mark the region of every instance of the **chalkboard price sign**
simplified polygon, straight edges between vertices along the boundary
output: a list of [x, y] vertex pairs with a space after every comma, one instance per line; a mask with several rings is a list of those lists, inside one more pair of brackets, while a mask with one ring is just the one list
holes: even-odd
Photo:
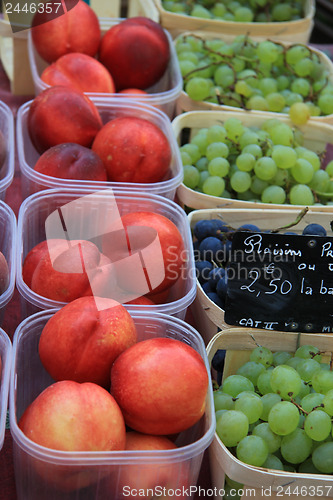
[[276, 234], [272, 233], [251, 233], [244, 231], [236, 231], [233, 237], [232, 248], [232, 258], [228, 267], [228, 286], [225, 309], [225, 322], [231, 325], [286, 331], [314, 332], [333, 333], [333, 237]]

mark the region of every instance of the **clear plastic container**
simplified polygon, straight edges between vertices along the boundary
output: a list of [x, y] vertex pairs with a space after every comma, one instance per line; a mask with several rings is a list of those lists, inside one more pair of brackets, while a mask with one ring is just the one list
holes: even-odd
[[[212, 389], [210, 383], [207, 395], [205, 414], [199, 422], [186, 431], [179, 433], [175, 442], [180, 447], [176, 449], [153, 451], [76, 452], [57, 451], [38, 445], [23, 434], [17, 423], [25, 409], [39, 393], [54, 382], [41, 364], [38, 353], [38, 343], [41, 332], [48, 319], [54, 314], [55, 310], [40, 312], [24, 320], [18, 327], [14, 335], [12, 367], [10, 385], [10, 425], [13, 442], [14, 467], [18, 500], [102, 500], [125, 497], [126, 493], [122, 485], [121, 476], [125, 470], [135, 482], [137, 488], [167, 487], [168, 496], [172, 496], [170, 491], [187, 487], [187, 494], [182, 495], [182, 490], [177, 490], [179, 496], [191, 498], [194, 494], [204, 452], [209, 446], [214, 436], [215, 426]], [[194, 348], [203, 357], [209, 374], [208, 360], [203, 342], [197, 331], [183, 321], [166, 315], [153, 313], [136, 313], [132, 315], [136, 325], [139, 340], [157, 337], [170, 337], [184, 342]], [[79, 483], [88, 478], [89, 485], [81, 489], [77, 489]], [[70, 481], [70, 491], [63, 491], [63, 482]], [[169, 478], [167, 482], [163, 478], [167, 471]], [[175, 467], [171, 476], [170, 467]], [[52, 482], [45, 477], [47, 473]]]
[[6, 420], [8, 404], [9, 383], [10, 373], [12, 354], [12, 344], [10, 339], [6, 332], [0, 327], [0, 450], [2, 449], [4, 441], [6, 424]]
[[23, 198], [43, 189], [64, 188], [86, 188], [96, 190], [110, 188], [125, 189], [129, 188], [142, 192], [147, 192], [174, 199], [176, 190], [183, 180], [183, 169], [179, 150], [169, 118], [163, 112], [149, 105], [126, 99], [110, 98], [104, 99], [92, 98], [100, 113], [104, 124], [117, 117], [124, 116], [131, 116], [145, 119], [159, 127], [166, 136], [171, 148], [172, 155], [169, 174], [167, 178], [159, 182], [153, 183], [134, 183], [93, 181], [62, 179], [45, 175], [35, 171], [34, 166], [40, 156], [33, 145], [30, 138], [27, 125], [28, 115], [32, 100], [24, 104], [18, 110], [16, 131], [18, 160], [21, 171], [21, 188]]
[[[77, 199], [74, 215], [75, 219], [75, 234], [73, 239], [87, 239], [87, 213], [93, 214], [93, 224], [100, 227], [101, 221], [100, 215], [110, 207], [108, 197], [104, 199], [99, 198], [105, 194], [101, 191], [97, 192], [78, 190], [62, 190], [58, 189], [37, 193], [24, 200], [20, 208], [18, 219], [17, 266], [16, 284], [21, 296], [21, 308], [22, 318], [41, 310], [62, 307], [65, 303], [48, 299], [32, 291], [25, 283], [22, 278], [22, 266], [27, 253], [36, 245], [46, 239], [45, 221], [52, 212]], [[184, 319], [187, 308], [194, 300], [196, 292], [196, 282], [193, 249], [189, 224], [186, 214], [180, 206], [175, 203], [160, 196], [148, 194], [141, 194], [128, 190], [124, 191], [114, 190], [115, 197], [120, 214], [139, 211], [150, 211], [163, 215], [172, 221], [178, 228], [183, 238], [186, 255], [186, 261], [181, 271], [181, 276], [170, 289], [164, 303], [146, 306], [131, 305], [125, 306], [134, 311], [143, 308], [150, 311], [168, 314]], [[93, 193], [95, 197], [90, 201], [80, 198]], [[110, 216], [108, 212], [106, 219]]]
[[[164, 30], [169, 40], [170, 54], [171, 55], [169, 65], [166, 71], [160, 80], [156, 84], [145, 90], [150, 94], [141, 101], [151, 105], [156, 106], [167, 114], [171, 120], [175, 113], [176, 102], [182, 90], [182, 78], [174, 46], [170, 35], [167, 30]], [[30, 31], [28, 34], [28, 51], [30, 64], [36, 95], [50, 86], [41, 80], [41, 75], [43, 71], [48, 65], [38, 54], [35, 49], [32, 40]], [[112, 26], [120, 23], [124, 19], [118, 18], [99, 18], [102, 35], [106, 33]], [[104, 99], [117, 96], [120, 99], [126, 98], [120, 94], [92, 93], [86, 93], [90, 97], [96, 97]]]
[[16, 261], [15, 257], [17, 236], [17, 224], [16, 217], [12, 209], [4, 202], [0, 199], [0, 250], [6, 259], [8, 267], [9, 275], [8, 285], [6, 289], [0, 296], [0, 325], [1, 325], [4, 317], [5, 309], [12, 297], [14, 292], [15, 284]]
[[0, 169], [0, 200], [4, 200], [5, 198], [7, 188], [9, 187], [13, 180], [15, 167], [15, 150], [14, 127], [14, 121], [13, 114], [9, 107], [4, 102], [0, 101], [0, 131], [3, 135], [7, 149], [5, 158], [3, 164]]

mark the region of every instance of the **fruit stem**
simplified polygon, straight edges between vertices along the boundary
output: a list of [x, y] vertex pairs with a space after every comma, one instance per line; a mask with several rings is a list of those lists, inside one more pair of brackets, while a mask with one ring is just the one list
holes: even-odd
[[290, 228], [298, 224], [306, 214], [309, 210], [309, 207], [305, 207], [305, 208], [301, 210], [301, 211], [293, 222], [290, 223], [275, 229], [271, 230], [271, 233], [276, 233], [282, 230]]

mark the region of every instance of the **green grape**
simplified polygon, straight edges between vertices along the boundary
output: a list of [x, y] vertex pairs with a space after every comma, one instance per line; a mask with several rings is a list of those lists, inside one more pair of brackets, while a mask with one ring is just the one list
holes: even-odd
[[300, 391], [297, 397], [298, 398], [301, 400], [304, 397], [310, 393], [310, 385], [303, 380], [302, 379], [301, 387]]
[[243, 153], [238, 156], [236, 160], [236, 164], [240, 171], [248, 172], [252, 170], [253, 170], [254, 166], [256, 162], [256, 159], [252, 154], [248, 153]]
[[301, 400], [301, 406], [303, 410], [309, 413], [310, 412], [315, 408], [319, 407], [323, 403], [324, 395], [319, 393], [314, 392], [304, 396]]
[[297, 158], [297, 154], [293, 148], [289, 146], [279, 145], [274, 145], [272, 151], [272, 158], [275, 162], [277, 166], [282, 169], [288, 169], [294, 166], [296, 162]]
[[277, 92], [277, 83], [275, 79], [270, 77], [266, 77], [261, 79], [260, 78], [258, 87], [262, 92], [264, 96], [266, 96], [272, 93], [273, 93]]
[[329, 443], [324, 443], [317, 447], [312, 454], [312, 461], [315, 467], [321, 472], [328, 474], [333, 474], [333, 442], [327, 442]]
[[301, 148], [297, 148], [297, 153], [298, 157], [306, 160], [311, 163], [312, 166], [314, 170], [315, 171], [319, 170], [321, 165], [321, 161], [318, 155], [314, 152], [306, 148], [302, 147]]
[[[290, 79], [288, 76], [284, 75], [279, 75], [276, 80], [277, 80], [277, 88], [280, 92], [284, 90], [289, 88], [290, 83]], [[290, 92], [289, 89], [288, 92]]]
[[258, 466], [261, 467], [267, 458], [268, 454], [268, 447], [265, 441], [259, 436], [249, 435], [245, 437], [238, 443], [236, 451], [236, 455], [238, 459], [250, 465]]
[[291, 433], [297, 428], [299, 421], [299, 412], [296, 406], [292, 403], [288, 401], [280, 401], [275, 404], [271, 409], [268, 415], [268, 423], [272, 431], [276, 434], [283, 436], [287, 435]]
[[[304, 102], [304, 100], [301, 94], [294, 92], [290, 92], [288, 96], [286, 96], [285, 101], [287, 106], [291, 107], [292, 105], [296, 103], [300, 103]], [[288, 112], [289, 114], [289, 109]]]
[[261, 398], [263, 405], [263, 410], [261, 416], [261, 420], [266, 421], [268, 420], [268, 416], [271, 409], [275, 404], [281, 401], [281, 397], [277, 394], [272, 392], [270, 393], [264, 394]]
[[277, 125], [270, 128], [270, 134], [273, 144], [277, 145], [292, 146], [294, 140], [294, 136], [292, 128], [288, 125], [284, 123], [279, 122]]
[[255, 393], [251, 393], [247, 394], [242, 394], [238, 395], [235, 404], [235, 410], [243, 412], [247, 417], [250, 424], [256, 422], [260, 417], [262, 413], [263, 408], [263, 404], [260, 398], [257, 397]]
[[287, 365], [278, 365], [273, 369], [270, 381], [273, 392], [275, 392], [280, 395], [283, 399], [290, 400], [290, 393], [294, 399], [300, 391], [301, 387], [301, 378], [299, 374], [296, 370], [291, 367]]
[[257, 46], [257, 55], [260, 61], [264, 62], [265, 63], [274, 63], [277, 59], [279, 55], [279, 51], [278, 47], [275, 43], [268, 40], [264, 40], [264, 41], [259, 42]]
[[208, 177], [210, 176], [209, 172], [206, 170], [202, 171], [200, 171], [200, 178], [198, 186], [198, 190], [199, 188], [202, 192], [203, 184]]
[[225, 379], [222, 386], [222, 391], [225, 392], [233, 397], [235, 397], [241, 392], [245, 391], [249, 391], [254, 392], [254, 386], [252, 382], [247, 378], [241, 375], [235, 375], [230, 375], [227, 377]]
[[268, 103], [266, 99], [262, 96], [258, 95], [252, 95], [248, 100], [246, 104], [247, 108], [251, 110], [268, 111]]
[[302, 158], [298, 158], [295, 163], [291, 168], [291, 173], [293, 177], [296, 181], [297, 182], [301, 184], [308, 184], [310, 183], [312, 179], [314, 174], [314, 170], [310, 162]]
[[268, 110], [274, 112], [282, 112], [286, 104], [285, 99], [279, 92], [273, 92], [266, 95], [266, 100], [268, 104]]
[[211, 10], [212, 15], [217, 18], [221, 18], [221, 20], [226, 12], [226, 6], [221, 2], [217, 2], [213, 7]]
[[272, 10], [272, 19], [273, 21], [282, 22], [290, 21], [292, 17], [292, 7], [290, 4], [284, 3], [275, 4]]
[[311, 58], [307, 57], [298, 61], [295, 65], [294, 70], [297, 76], [301, 77], [305, 77], [309, 76], [313, 73], [314, 69], [314, 64]]
[[196, 6], [195, 4], [190, 13], [190, 16], [195, 17], [207, 19], [212, 19], [213, 16], [209, 10], [202, 6], [197, 4]]
[[316, 372], [315, 372], [312, 378], [312, 386], [314, 390], [318, 393], [324, 394], [324, 395], [329, 391], [333, 389], [333, 371], [321, 370]]
[[310, 456], [312, 448], [312, 440], [306, 433], [303, 429], [297, 428], [291, 433], [283, 437], [281, 443], [281, 453], [283, 458], [288, 462], [292, 464], [298, 464], [303, 462]]
[[227, 137], [227, 134], [225, 129], [224, 126], [216, 124], [209, 127], [207, 131], [207, 145], [212, 143], [219, 142], [225, 142]]
[[268, 182], [260, 179], [255, 176], [252, 178], [251, 185], [251, 191], [255, 194], [260, 195], [268, 185]]
[[249, 97], [253, 94], [253, 90], [247, 82], [243, 80], [238, 80], [235, 84], [235, 91], [236, 93], [245, 97]]
[[332, 176], [333, 178], [333, 160], [332, 160], [326, 165], [325, 170], [331, 178]]
[[273, 392], [270, 384], [271, 370], [265, 370], [264, 372], [260, 374], [257, 380], [257, 387], [260, 394], [265, 395], [265, 394]]
[[214, 399], [214, 403], [215, 411], [222, 410], [222, 409], [227, 410], [234, 409], [235, 404], [232, 396], [219, 390], [213, 392]]
[[227, 159], [225, 158], [220, 157], [216, 157], [211, 160], [208, 164], [207, 169], [211, 176], [218, 176], [223, 177], [227, 176], [228, 173], [230, 168], [230, 165]]
[[304, 359], [314, 359], [319, 363], [321, 362], [322, 358], [322, 357], [318, 348], [312, 345], [306, 344], [306, 345], [299, 346], [295, 352], [295, 357], [298, 357]]
[[318, 474], [321, 472], [314, 466], [311, 458], [307, 458], [303, 463], [299, 464], [298, 471], [299, 473], [306, 474], [304, 473]]
[[289, 116], [292, 122], [296, 125], [304, 125], [309, 120], [310, 116], [310, 111], [308, 107], [305, 103], [301, 102], [296, 102], [291, 105], [289, 111]]
[[[203, 172], [203, 171], [207, 170], [208, 165], [208, 161], [206, 157], [204, 156], [202, 156], [196, 163], [195, 161], [195, 165], [199, 171], [199, 172]], [[199, 182], [200, 184], [200, 181]]]
[[189, 60], [180, 60], [179, 62], [179, 66], [181, 74], [185, 80], [188, 74], [193, 72], [196, 68], [197, 67], [196, 64]]
[[325, 170], [319, 170], [314, 173], [314, 174], [310, 184], [309, 184], [311, 188], [312, 189], [317, 192], [326, 192], [328, 188], [329, 184], [330, 178], [328, 174]]
[[197, 162], [201, 157], [201, 154], [199, 149], [197, 145], [196, 144], [192, 144], [188, 143], [183, 145], [179, 148], [181, 155], [184, 151], [185, 152], [190, 156], [191, 164], [193, 164]]
[[263, 465], [264, 468], [275, 470], [284, 470], [284, 466], [282, 462], [277, 456], [273, 454], [269, 454], [267, 457], [267, 458]]
[[317, 441], [322, 441], [326, 439], [331, 433], [332, 429], [332, 425], [330, 416], [324, 411], [313, 410], [305, 417], [304, 426], [304, 431], [312, 440]]
[[238, 22], [252, 22], [254, 17], [254, 13], [253, 12], [250, 8], [246, 7], [240, 7], [235, 10], [235, 21]]
[[199, 77], [194, 77], [189, 80], [185, 85], [185, 90], [188, 95], [192, 99], [196, 101], [200, 101], [204, 100], [209, 96], [212, 85], [212, 83], [210, 79]]
[[192, 163], [192, 159], [188, 152], [186, 151], [180, 151], [180, 154], [183, 166], [186, 165], [191, 165]]
[[296, 370], [304, 381], [306, 382], [310, 382], [311, 381], [314, 374], [315, 373], [319, 370], [320, 370], [320, 365], [316, 360], [312, 359], [302, 359], [300, 363], [298, 363]]
[[250, 354], [250, 361], [253, 361], [261, 364], [266, 368], [272, 365], [273, 361], [273, 354], [271, 350], [263, 346], [258, 346], [252, 350]]
[[218, 436], [226, 447], [231, 447], [235, 446], [248, 434], [249, 424], [248, 420], [246, 416], [243, 412], [234, 410], [226, 410], [219, 418], [216, 423], [216, 431]]
[[265, 367], [260, 363], [258, 363], [254, 361], [249, 361], [245, 363], [239, 368], [238, 369], [236, 373], [240, 375], [242, 375], [250, 379], [254, 386], [256, 386], [259, 375], [265, 371]]
[[327, 94], [323, 94], [319, 96], [318, 103], [317, 103], [323, 115], [328, 115], [333, 114], [333, 95]]
[[178, 56], [178, 60], [181, 62], [184, 61], [188, 61], [192, 63], [196, 66], [199, 62], [199, 60], [198, 55], [191, 50], [187, 50], [189, 51], [184, 51], [180, 52]]
[[202, 185], [202, 189], [203, 193], [204, 193], [211, 196], [217, 196], [217, 197], [221, 196], [225, 188], [225, 180], [218, 176], [208, 176], [204, 181]]
[[333, 390], [329, 390], [324, 396], [323, 400], [322, 401], [324, 411], [330, 416], [332, 417], [333, 415]]
[[272, 158], [267, 156], [264, 156], [255, 161], [254, 171], [257, 177], [263, 180], [269, 180], [273, 178], [277, 171], [277, 166], [273, 159]]
[[235, 83], [235, 74], [233, 70], [230, 66], [229, 66], [225, 64], [219, 66], [215, 69], [214, 76], [214, 80], [217, 85], [221, 85], [224, 89], [225, 88], [229, 87]]
[[249, 129], [245, 129], [243, 133], [241, 137], [240, 136], [239, 144], [243, 152], [244, 148], [247, 146], [256, 146], [261, 150], [260, 145], [259, 147], [260, 142], [260, 138], [257, 133], [256, 131]]
[[246, 191], [250, 188], [251, 184], [251, 177], [249, 173], [247, 172], [237, 171], [231, 175], [230, 180], [230, 184], [232, 189], [238, 193], [242, 193]]
[[291, 357], [291, 358], [287, 360], [285, 364], [292, 367], [297, 370], [297, 367], [300, 362], [301, 362], [301, 358], [295, 357]]
[[311, 89], [311, 85], [307, 79], [298, 77], [300, 78], [295, 78], [293, 82], [291, 84], [291, 91], [299, 94], [304, 97], [307, 97], [309, 94]]
[[288, 352], [284, 351], [278, 351], [274, 353], [273, 354], [273, 365], [276, 366], [284, 364], [292, 357], [292, 354]]
[[206, 155], [207, 159], [209, 162], [213, 159], [218, 157], [227, 158], [229, 154], [229, 150], [228, 145], [222, 142], [213, 142], [208, 145], [206, 149]]
[[270, 425], [266, 422], [262, 422], [255, 426], [255, 427], [252, 432], [253, 435], [256, 435], [261, 437], [267, 444], [269, 453], [274, 453], [279, 450], [279, 449], [281, 445], [281, 436], [278, 435], [273, 432], [269, 426]]
[[197, 187], [199, 183], [200, 178], [200, 174], [198, 170], [195, 166], [191, 165], [184, 165], [183, 170], [184, 175], [183, 182], [184, 184], [191, 189], [193, 189]]
[[266, 187], [263, 191], [261, 195], [261, 200], [263, 203], [284, 204], [286, 199], [286, 193], [284, 189], [280, 186], [276, 185], [273, 185]]
[[310, 52], [308, 48], [304, 45], [299, 44], [297, 45], [292, 46], [286, 50], [286, 60], [287, 64], [293, 67], [299, 61], [309, 56]]
[[303, 184], [296, 184], [291, 188], [289, 193], [290, 203], [293, 205], [302, 205], [306, 206], [315, 204], [314, 203], [314, 198], [313, 194], [311, 190], [307, 185]]
[[233, 141], [238, 141], [239, 139], [242, 135], [244, 131], [244, 127], [241, 121], [237, 118], [229, 118], [225, 121], [224, 125], [227, 132], [227, 138]]
[[[242, 153], [248, 153], [254, 156], [256, 160], [257, 159], [259, 158], [263, 155], [261, 147], [257, 144], [246, 144], [242, 149]], [[241, 137], [240, 143], [242, 142], [242, 138]]]
[[222, 409], [215, 411], [215, 417], [216, 421], [218, 420], [223, 413], [227, 411], [226, 409]]

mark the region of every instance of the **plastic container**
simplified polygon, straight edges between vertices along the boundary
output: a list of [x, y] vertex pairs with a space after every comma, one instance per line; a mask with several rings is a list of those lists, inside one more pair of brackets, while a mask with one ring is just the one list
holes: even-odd
[[[156, 484], [167, 489], [186, 488], [196, 485], [204, 452], [212, 441], [215, 429], [215, 421], [211, 385], [207, 394], [205, 414], [196, 425], [178, 435], [176, 442], [179, 448], [170, 450], [148, 451], [86, 452], [65, 452], [53, 450], [36, 444], [23, 434], [17, 423], [25, 409], [39, 393], [53, 382], [43, 367], [39, 359], [37, 346], [41, 332], [48, 319], [54, 314], [54, 310], [35, 314], [22, 322], [15, 332], [13, 348], [13, 358], [10, 387], [10, 426], [13, 439], [13, 450], [17, 495], [18, 500], [34, 500], [39, 499], [60, 500], [104, 500], [108, 498], [121, 498], [123, 490], [118, 480], [126, 467], [138, 488], [154, 488]], [[184, 322], [175, 318], [150, 312], [149, 314], [132, 314], [137, 328], [139, 340], [157, 337], [171, 337], [184, 342], [192, 347], [202, 356], [209, 371], [207, 358], [203, 342], [196, 330]], [[71, 480], [73, 491], [61, 492], [61, 479]], [[53, 485], [38, 473], [37, 468], [45, 470], [58, 483]], [[75, 489], [79, 481], [89, 476], [90, 485], [85, 488]], [[163, 477], [170, 467], [175, 467], [175, 472], [166, 485]]]
[[[278, 119], [282, 122], [294, 127], [289, 118], [285, 114], [269, 113], [254, 111], [244, 111], [240, 110], [236, 111], [234, 107], [232, 111], [219, 110], [199, 111], [188, 111], [176, 117], [172, 122], [172, 127], [178, 144], [181, 144], [182, 133], [185, 130], [187, 134], [190, 128], [190, 137], [203, 128], [222, 123], [231, 117], [240, 119], [244, 126], [251, 127], [256, 126], [260, 127], [266, 120], [273, 117]], [[257, 208], [302, 209], [301, 205], [281, 204], [273, 204], [253, 202], [242, 200], [212, 196], [194, 190], [186, 186], [182, 183], [177, 190], [177, 198], [181, 204], [194, 209], [223, 208], [239, 208], [244, 209]], [[319, 154], [325, 151], [326, 147], [333, 142], [332, 128], [329, 124], [317, 122], [311, 120], [305, 125], [297, 128], [303, 132], [304, 136], [304, 146], [309, 149]], [[310, 210], [327, 211], [332, 211], [332, 206], [328, 205], [313, 205]], [[332, 148], [326, 156], [325, 161], [333, 158]]]
[[[219, 493], [224, 487], [226, 474], [232, 479], [244, 485], [242, 499], [250, 497], [258, 500], [266, 497], [275, 499], [287, 497], [295, 500], [301, 497], [307, 500], [311, 498], [320, 499], [323, 495], [327, 498], [333, 498], [333, 480], [332, 475], [320, 474], [304, 474], [263, 468], [248, 465], [237, 459], [221, 441], [215, 432], [214, 439], [209, 449], [210, 462], [212, 478], [212, 485]], [[213, 337], [207, 347], [207, 353], [210, 364], [217, 349], [226, 349], [226, 356], [223, 377], [234, 374], [241, 365], [249, 360], [249, 354], [258, 344], [274, 351], [288, 351], [293, 353], [300, 345], [313, 345], [325, 352], [330, 356], [333, 350], [333, 339], [331, 335], [323, 334], [314, 334], [271, 331], [256, 329], [235, 328], [222, 331]], [[215, 500], [221, 498], [217, 492]]]
[[[46, 238], [45, 221], [49, 215], [57, 209], [77, 199], [75, 210], [75, 233], [70, 239], [87, 239], [87, 213], [92, 212], [96, 226], [101, 223], [100, 217], [106, 213], [110, 202], [108, 197], [102, 201], [95, 192], [93, 199], [78, 199], [93, 192], [74, 190], [50, 190], [32, 195], [23, 202], [20, 209], [18, 219], [17, 266], [17, 287], [20, 293], [22, 301], [22, 312], [23, 318], [40, 310], [62, 307], [66, 303], [50, 300], [35, 293], [25, 284], [22, 278], [22, 267], [25, 256], [34, 246]], [[135, 311], [142, 308], [148, 311], [168, 314], [184, 319], [187, 308], [194, 299], [196, 292], [196, 284], [192, 241], [187, 217], [184, 211], [175, 203], [156, 195], [140, 194], [128, 191], [114, 191], [115, 197], [120, 214], [138, 211], [151, 211], [166, 216], [177, 226], [183, 238], [186, 255], [186, 261], [181, 272], [181, 278], [170, 289], [164, 303], [155, 305], [144, 306], [132, 305], [127, 307]]]
[[114, 118], [121, 116], [131, 116], [145, 119], [159, 127], [166, 136], [171, 147], [172, 155], [169, 174], [167, 178], [159, 182], [153, 183], [134, 183], [90, 181], [81, 180], [61, 179], [45, 175], [35, 171], [33, 167], [40, 156], [32, 144], [28, 131], [27, 122], [31, 101], [24, 104], [18, 109], [17, 124], [17, 149], [19, 164], [22, 173], [21, 188], [23, 198], [43, 189], [68, 188], [90, 189], [94, 190], [111, 188], [135, 190], [139, 192], [147, 192], [167, 197], [171, 199], [175, 197], [176, 190], [183, 178], [183, 170], [178, 147], [175, 140], [170, 120], [164, 113], [154, 107], [129, 100], [115, 98], [104, 99], [92, 98], [100, 113], [104, 124]]
[[14, 121], [13, 114], [9, 107], [4, 102], [0, 101], [0, 131], [5, 139], [6, 151], [6, 155], [3, 163], [0, 169], [0, 200], [4, 200], [5, 198], [7, 188], [9, 187], [13, 180], [14, 174], [15, 150], [14, 127]]
[[[155, 106], [162, 110], [171, 118], [174, 118], [176, 102], [182, 90], [182, 77], [180, 71], [178, 60], [170, 35], [165, 29], [165, 33], [168, 37], [170, 50], [170, 60], [168, 68], [162, 77], [157, 83], [145, 90], [149, 93], [149, 96], [141, 98], [142, 102]], [[44, 69], [48, 66], [47, 62], [43, 61], [34, 48], [31, 35], [29, 31], [28, 38], [28, 48], [31, 71], [34, 83], [36, 95], [50, 86], [41, 80], [41, 75]], [[100, 18], [100, 23], [102, 35], [106, 33], [113, 25], [119, 24], [123, 19], [117, 18]], [[120, 94], [92, 93], [86, 93], [90, 97], [98, 97], [103, 99], [113, 97], [121, 99], [127, 98]], [[140, 100], [140, 97], [133, 94], [131, 98]]]
[[[194, 226], [199, 220], [214, 219], [221, 217], [232, 227], [237, 228], [247, 223], [256, 224], [262, 231], [278, 228], [291, 223], [295, 220], [298, 214], [295, 211], [286, 209], [227, 209], [216, 209], [196, 210], [189, 213], [188, 217], [191, 229], [192, 231]], [[220, 330], [235, 328], [226, 323], [224, 317], [225, 311], [221, 308], [207, 296], [198, 280], [197, 281], [197, 294], [195, 299], [191, 306], [191, 310], [198, 330], [201, 334], [207, 345], [213, 337]], [[295, 232], [301, 232], [305, 226], [311, 223], [315, 223], [322, 224], [326, 229], [329, 235], [331, 230], [330, 223], [332, 219], [332, 212], [318, 212], [311, 209], [304, 216], [297, 225], [290, 229]]]
[[6, 420], [8, 404], [9, 383], [10, 373], [12, 354], [12, 344], [9, 337], [5, 331], [0, 327], [0, 450], [2, 449], [4, 441], [6, 424]]
[[12, 209], [4, 202], [0, 199], [0, 250], [4, 256], [7, 262], [9, 273], [9, 277], [7, 289], [0, 295], [0, 326], [2, 323], [6, 307], [13, 295], [15, 286], [16, 260], [15, 251], [16, 253], [17, 229], [17, 224], [16, 217]]
[[234, 36], [241, 35], [247, 33], [252, 36], [275, 39], [281, 41], [289, 41], [301, 43], [306, 43], [309, 41], [314, 22], [315, 4], [313, 0], [306, 0], [304, 3], [304, 9], [305, 13], [304, 17], [298, 20], [283, 22], [270, 22], [266, 23], [246, 22], [230, 22], [217, 19], [206, 19], [193, 17], [179, 13], [170, 12], [163, 8], [162, 4], [162, 0], [154, 0], [160, 19], [160, 24], [174, 36], [186, 31], [198, 31], [221, 33]]
[[[196, 110], [213, 110], [236, 111], [240, 109], [239, 107], [224, 105], [219, 105], [214, 103], [203, 101], [193, 101], [183, 89], [177, 102], [176, 114], [180, 115], [182, 112]], [[177, 37], [174, 43], [184, 36], [191, 35], [198, 36], [204, 40], [219, 39], [228, 42], [232, 41], [235, 37], [225, 37], [224, 34], [218, 33], [192, 32], [186, 32]], [[317, 48], [311, 47], [313, 51], [318, 57], [320, 62], [325, 66], [329, 73], [328, 78], [329, 82], [333, 84], [333, 62], [325, 53]], [[325, 115], [311, 117], [310, 122], [315, 123], [322, 123], [333, 124], [333, 114]], [[259, 111], [255, 112], [263, 116], [269, 116], [276, 118], [289, 116], [285, 113]], [[289, 39], [288, 43], [287, 41], [280, 42], [285, 48], [292, 44]], [[257, 41], [261, 40], [257, 37], [253, 35], [252, 40]], [[271, 35], [267, 38], [271, 39]], [[252, 113], [252, 111], [248, 111], [248, 113]], [[241, 33], [244, 35], [245, 32]]]

